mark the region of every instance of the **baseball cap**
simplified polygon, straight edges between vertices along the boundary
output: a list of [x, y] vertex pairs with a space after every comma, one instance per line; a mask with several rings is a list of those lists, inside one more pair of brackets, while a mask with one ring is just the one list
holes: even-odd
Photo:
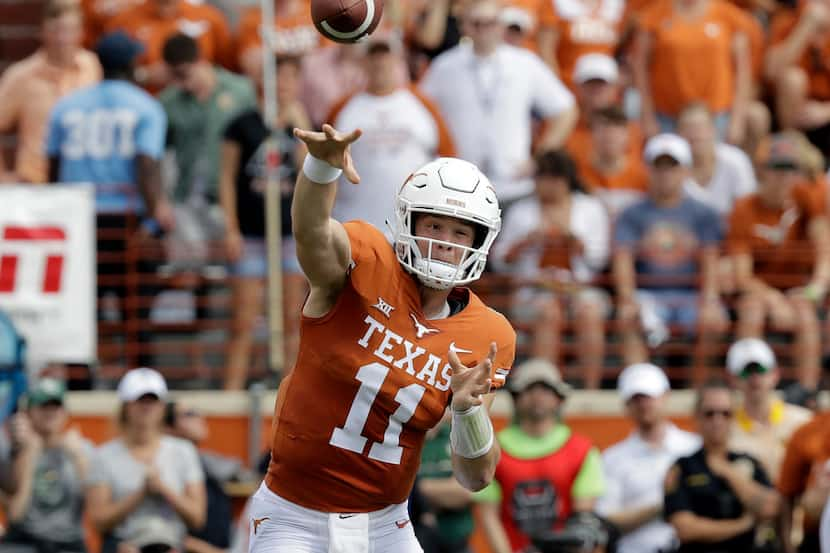
[[106, 70], [111, 69], [127, 68], [131, 66], [136, 57], [143, 53], [145, 49], [142, 43], [134, 39], [123, 31], [120, 30], [107, 34], [99, 40], [95, 47], [95, 51], [98, 57], [102, 67]]
[[768, 141], [759, 148], [759, 160], [764, 167], [779, 169], [797, 169], [801, 168], [802, 151], [800, 145], [789, 136], [780, 133], [771, 136]]
[[655, 160], [661, 156], [669, 156], [682, 165], [687, 167], [692, 165], [692, 156], [690, 147], [687, 141], [683, 138], [675, 134], [669, 133], [663, 133], [655, 136], [647, 141], [644, 151], [644, 159], [648, 164], [652, 164]]
[[741, 376], [750, 365], [754, 365], [760, 368], [765, 373], [774, 370], [776, 366], [776, 359], [774, 353], [767, 343], [760, 339], [756, 338], [744, 338], [732, 344], [727, 353], [727, 368], [730, 374], [737, 376]]
[[523, 32], [528, 32], [532, 30], [534, 26], [534, 20], [532, 15], [527, 10], [513, 6], [509, 6], [502, 9], [499, 19], [505, 27], [514, 27]]
[[149, 368], [144, 367], [131, 370], [124, 375], [118, 385], [118, 396], [121, 401], [125, 402], [134, 401], [145, 395], [154, 395], [160, 399], [165, 399], [168, 392], [167, 386], [164, 378], [159, 372]]
[[149, 517], [139, 517], [128, 537], [127, 542], [139, 549], [154, 545], [163, 545], [172, 548], [177, 548], [181, 545], [182, 537], [176, 527], [170, 522], [163, 518], [155, 516]]
[[618, 378], [617, 389], [624, 403], [636, 395], [643, 395], [651, 397], [660, 397], [670, 390], [670, 384], [663, 370], [651, 363], [638, 363], [626, 367], [621, 373]]
[[374, 32], [370, 35], [364, 43], [365, 52], [369, 54], [377, 52], [383, 49], [389, 52], [397, 54], [401, 54], [404, 49], [403, 42], [399, 34], [392, 30], [385, 29]]
[[538, 383], [542, 383], [549, 386], [562, 398], [566, 398], [571, 393], [571, 387], [563, 381], [560, 372], [556, 366], [548, 360], [540, 358], [534, 358], [526, 361], [514, 368], [510, 378], [510, 389], [516, 393], [520, 393], [524, 391], [532, 385]]
[[619, 79], [619, 70], [617, 62], [611, 57], [605, 54], [595, 53], [591, 53], [579, 57], [576, 62], [573, 74], [573, 79], [575, 83], [580, 84], [593, 80], [600, 80], [609, 83], [616, 83]]
[[27, 395], [27, 403], [29, 407], [34, 407], [43, 405], [52, 402], [57, 402], [63, 405], [66, 389], [66, 387], [63, 381], [53, 378], [42, 378], [30, 389]]

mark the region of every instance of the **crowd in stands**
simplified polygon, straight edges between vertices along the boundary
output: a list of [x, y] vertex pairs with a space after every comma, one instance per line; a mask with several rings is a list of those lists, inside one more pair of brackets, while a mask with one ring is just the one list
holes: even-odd
[[[304, 150], [291, 131], [329, 123], [346, 131], [360, 126], [365, 134], [351, 150], [362, 184], [341, 186], [334, 209], [337, 219], [363, 218], [384, 230], [393, 212], [393, 191], [417, 167], [434, 156], [457, 156], [477, 163], [493, 182], [503, 208], [503, 230], [493, 250], [489, 277], [508, 285], [498, 291], [503, 309], [520, 329], [520, 351], [563, 365], [569, 381], [589, 389], [603, 385], [621, 364], [645, 361], [670, 340], [687, 340], [688, 382], [699, 384], [722, 359], [728, 336], [759, 337], [773, 331], [782, 345], [791, 344], [791, 377], [810, 392], [820, 385], [829, 269], [825, 156], [830, 150], [830, 96], [822, 50], [830, 40], [828, 7], [820, 0], [789, 2], [554, 0], [387, 2], [382, 27], [367, 41], [354, 45], [330, 44], [313, 28], [307, 0], [275, 1], [276, 34], [263, 34], [259, 5], [213, 5], [187, 0], [47, 1], [44, 6], [41, 49], [6, 69], [0, 77], [0, 129], [17, 134], [13, 165], [0, 164], [1, 183], [95, 183], [99, 252], [117, 254], [137, 243], [158, 245], [156, 258], [141, 255], [135, 268], [109, 258], [98, 261], [99, 299], [113, 294], [122, 304], [100, 318], [149, 320], [153, 297], [169, 285], [209, 293], [211, 274], [230, 275], [232, 313], [227, 325], [224, 385], [229, 389], [244, 388], [255, 353], [252, 334], [263, 313], [267, 259], [264, 193], [268, 176], [268, 137], [273, 137], [280, 156], [277, 178], [281, 181], [286, 366], [290, 366], [299, 341], [296, 314], [306, 291], [291, 241], [290, 192]], [[277, 69], [277, 121], [264, 120], [262, 48], [271, 49]], [[123, 275], [131, 270], [166, 278], [140, 280], [138, 308], [125, 310]], [[151, 331], [138, 324], [135, 364], [152, 364]]]
[[[562, 412], [573, 390], [550, 360], [533, 357], [517, 366], [507, 385], [514, 405], [513, 421], [496, 436], [502, 451], [492, 483], [477, 494], [464, 489], [453, 476], [449, 444], [449, 416], [429, 431], [410, 504], [410, 519], [426, 553], [469, 553], [476, 519], [492, 553], [525, 553], [541, 551], [648, 553], [673, 552], [818, 552], [830, 529], [821, 519], [830, 493], [827, 463], [827, 416], [781, 400], [775, 390], [781, 376], [773, 350], [762, 339], [744, 338], [729, 347], [725, 371], [698, 387], [692, 412], [696, 433], [680, 429], [666, 417], [673, 393], [666, 372], [652, 363], [629, 364], [620, 374], [615, 387], [633, 431], [601, 452], [589, 435], [573, 431]], [[23, 407], [0, 432], [0, 497], [7, 528], [0, 531], [0, 550], [11, 553], [85, 553], [90, 550], [108, 553], [243, 553], [259, 522], [244, 510], [236, 523], [226, 485], [231, 482], [256, 483], [267, 468], [268, 452], [252, 472], [238, 461], [199, 448], [210, 432], [204, 417], [184, 400], [171, 399], [164, 376], [150, 368], [128, 370], [118, 383], [117, 434], [111, 441], [94, 446], [69, 424], [65, 382], [54, 378], [41, 378], [28, 392]], [[88, 530], [96, 536], [96, 549], [88, 549]]]
[[[826, 175], [830, 141], [830, 3], [818, 0], [387, 0], [382, 27], [362, 44], [327, 43], [311, 24], [308, 0], [275, 0], [275, 22], [265, 22], [257, 5], [189, 0], [46, 0], [43, 10], [41, 48], [0, 73], [0, 130], [17, 135], [12, 165], [0, 159], [0, 184], [94, 183], [99, 254], [120, 254], [136, 244], [157, 247], [163, 254], [138, 258], [139, 272], [159, 277], [139, 281], [139, 295], [153, 299], [166, 285], [209, 293], [215, 274], [230, 275], [232, 315], [227, 330], [224, 387], [242, 389], [255, 358], [254, 329], [262, 316], [268, 271], [264, 193], [272, 166], [269, 143], [279, 150], [286, 367], [297, 353], [299, 312], [306, 290], [291, 238], [291, 189], [305, 151], [291, 130], [331, 124], [343, 131], [364, 130], [351, 152], [362, 183], [340, 185], [333, 213], [339, 220], [365, 219], [384, 231], [393, 214], [393, 193], [414, 169], [435, 156], [457, 156], [475, 163], [490, 177], [501, 202], [504, 223], [481, 288], [519, 330], [522, 356], [509, 383], [517, 418], [498, 436], [503, 453], [494, 484], [473, 497], [450, 476], [447, 427], [436, 427], [426, 447], [411, 514], [426, 551], [467, 552], [474, 502], [491, 548], [504, 553], [545, 541], [544, 529], [597, 524], [621, 552], [818, 551], [820, 521], [830, 486], [826, 416], [783, 402], [774, 394], [784, 368], [761, 337], [786, 354], [788, 373], [808, 406], [821, 383], [828, 332], [827, 293], [830, 286], [830, 200]], [[186, 405], [165, 405], [168, 384], [155, 370], [135, 369], [118, 384], [120, 435], [96, 449], [66, 425], [63, 382], [43, 379], [29, 390], [27, 407], [0, 436], [0, 489], [9, 526], [1, 551], [86, 551], [80, 521], [86, 511], [107, 553], [235, 550], [221, 484], [249, 477], [236, 464], [196, 452], [206, 430]], [[574, 386], [593, 388], [615, 384], [636, 430], [624, 441], [600, 453], [589, 437], [573, 433], [559, 414]], [[126, 303], [128, 262], [117, 256], [98, 259], [100, 318], [148, 320], [152, 302]], [[680, 430], [665, 419], [671, 380], [700, 386], [693, 414], [699, 436]], [[266, 121], [263, 103], [263, 48], [277, 72], [277, 120]], [[681, 379], [649, 362], [677, 358], [665, 345], [683, 339], [691, 370]], [[154, 366], [149, 327], [138, 324], [136, 365]], [[115, 296], [114, 314], [102, 307]]]

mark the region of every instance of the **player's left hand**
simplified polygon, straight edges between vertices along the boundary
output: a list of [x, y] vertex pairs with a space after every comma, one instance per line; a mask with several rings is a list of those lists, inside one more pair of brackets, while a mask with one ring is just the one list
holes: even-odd
[[455, 351], [450, 348], [448, 358], [452, 370], [451, 375], [450, 386], [453, 393], [452, 408], [457, 411], [464, 411], [474, 406], [483, 404], [481, 396], [489, 392], [491, 388], [491, 373], [497, 351], [496, 343], [492, 342], [490, 347], [488, 356], [473, 367], [468, 367], [462, 364]]

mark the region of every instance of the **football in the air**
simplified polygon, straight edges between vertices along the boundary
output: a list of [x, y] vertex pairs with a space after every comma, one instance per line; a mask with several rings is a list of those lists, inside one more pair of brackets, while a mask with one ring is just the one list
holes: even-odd
[[375, 29], [379, 23], [383, 12], [383, 0], [311, 0], [311, 15], [314, 23], [319, 32], [328, 39], [342, 43], [352, 43], [361, 41], [370, 35]]

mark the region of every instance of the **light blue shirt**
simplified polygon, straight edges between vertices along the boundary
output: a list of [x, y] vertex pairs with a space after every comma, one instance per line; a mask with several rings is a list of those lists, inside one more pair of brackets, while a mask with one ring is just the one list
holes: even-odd
[[46, 147], [49, 157], [60, 157], [59, 181], [64, 184], [93, 183], [96, 188], [96, 210], [100, 213], [142, 213], [144, 207], [137, 181], [136, 156], [143, 155], [159, 160], [164, 153], [167, 125], [165, 111], [157, 100], [133, 84], [120, 80], [106, 80], [94, 86], [82, 89], [62, 99], [54, 108], [50, 117]]

